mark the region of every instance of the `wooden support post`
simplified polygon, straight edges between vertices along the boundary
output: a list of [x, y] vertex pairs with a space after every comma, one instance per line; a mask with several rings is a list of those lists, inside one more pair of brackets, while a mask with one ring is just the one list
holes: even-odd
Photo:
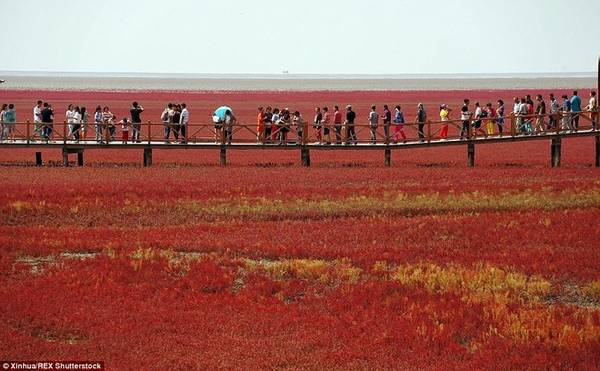
[[63, 147], [62, 151], [63, 163], [64, 166], [67, 167], [69, 166], [68, 151], [66, 147]]
[[391, 165], [391, 149], [389, 148], [385, 148], [384, 157], [384, 163], [385, 167], [390, 167]]
[[26, 141], [28, 145], [30, 142], [30, 122], [28, 119], [26, 122]]
[[594, 138], [595, 144], [595, 167], [600, 167], [600, 135], [597, 134]]
[[302, 166], [306, 167], [310, 167], [310, 152], [308, 147], [303, 145], [302, 147], [301, 145], [301, 158]]
[[227, 161], [226, 146], [227, 145], [223, 144], [220, 147], [220, 166], [225, 166], [227, 165]]
[[144, 148], [143, 162], [143, 166], [146, 167], [148, 167], [152, 165], [152, 148], [147, 147], [149, 148]]
[[551, 148], [551, 167], [560, 167], [561, 159], [561, 138], [554, 138], [552, 139]]
[[77, 152], [77, 162], [78, 166], [84, 166], [84, 151], [85, 150], [81, 149]]
[[66, 144], [67, 140], [67, 123], [65, 120], [63, 123], [63, 143]]
[[469, 142], [467, 146], [467, 153], [468, 157], [467, 166], [470, 167], [474, 167], [475, 165], [475, 145], [473, 142]]
[[35, 154], [36, 162], [36, 166], [42, 166], [43, 162], [42, 161], [42, 152], [36, 152]]

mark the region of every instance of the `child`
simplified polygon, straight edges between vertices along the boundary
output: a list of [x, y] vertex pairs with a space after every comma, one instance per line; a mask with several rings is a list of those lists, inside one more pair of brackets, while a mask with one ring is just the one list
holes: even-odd
[[122, 140], [124, 144], [126, 144], [129, 138], [129, 132], [130, 124], [128, 119], [127, 118], [123, 118], [120, 122], [122, 130]]

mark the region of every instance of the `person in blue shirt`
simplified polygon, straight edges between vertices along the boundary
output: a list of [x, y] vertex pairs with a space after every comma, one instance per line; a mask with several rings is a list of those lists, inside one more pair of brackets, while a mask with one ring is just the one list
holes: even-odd
[[573, 95], [570, 101], [571, 105], [571, 111], [574, 113], [572, 119], [572, 126], [575, 131], [579, 130], [578, 129], [579, 119], [579, 115], [578, 113], [582, 111], [581, 106], [581, 99], [578, 95], [578, 91], [573, 91]]
[[562, 130], [568, 130], [572, 131], [573, 129], [572, 125], [571, 108], [571, 101], [569, 100], [567, 95], [566, 94], [562, 96], [563, 102], [562, 107], [563, 121], [562, 126]]

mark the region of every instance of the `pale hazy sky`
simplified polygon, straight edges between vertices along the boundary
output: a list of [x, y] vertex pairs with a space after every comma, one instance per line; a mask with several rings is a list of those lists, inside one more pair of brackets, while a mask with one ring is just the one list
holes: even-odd
[[168, 0], [0, 0], [2, 22], [0, 36], [0, 70], [33, 71], [189, 73], [280, 73], [283, 69], [295, 73], [508, 73], [531, 72], [580, 72], [595, 71], [600, 48], [600, 0], [372, 0]]

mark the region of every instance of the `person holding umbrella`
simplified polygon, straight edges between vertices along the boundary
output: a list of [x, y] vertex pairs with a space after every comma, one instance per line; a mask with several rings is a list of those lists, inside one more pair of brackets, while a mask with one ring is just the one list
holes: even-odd
[[220, 140], [225, 144], [225, 140], [228, 144], [231, 144], [233, 130], [233, 126], [237, 120], [231, 108], [227, 106], [221, 106], [214, 111], [213, 116], [213, 121], [215, 129], [215, 140], [217, 144]]

